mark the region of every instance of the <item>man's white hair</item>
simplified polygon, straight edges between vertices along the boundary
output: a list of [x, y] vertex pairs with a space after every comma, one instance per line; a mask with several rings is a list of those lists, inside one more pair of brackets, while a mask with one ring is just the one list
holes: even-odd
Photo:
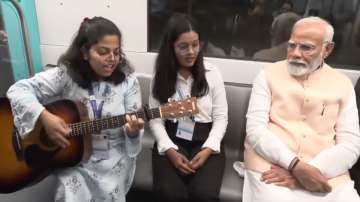
[[293, 30], [293, 32], [296, 27], [297, 26], [301, 24], [311, 24], [316, 23], [324, 25], [325, 29], [324, 43], [325, 42], [332, 42], [334, 34], [334, 29], [332, 25], [327, 21], [319, 17], [311, 16], [310, 17], [306, 17], [301, 19], [294, 24]]

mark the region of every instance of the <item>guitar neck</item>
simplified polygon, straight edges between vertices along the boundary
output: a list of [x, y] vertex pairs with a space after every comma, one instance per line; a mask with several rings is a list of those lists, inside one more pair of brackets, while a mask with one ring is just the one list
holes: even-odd
[[[70, 136], [75, 136], [100, 132], [102, 130], [121, 127], [122, 126], [126, 124], [126, 113], [125, 115], [121, 115], [110, 117], [83, 122], [74, 123], [69, 125], [72, 130], [70, 134]], [[137, 112], [133, 113], [129, 113], [128, 115], [134, 115], [138, 117], [138, 118], [142, 118], [144, 121], [148, 121], [155, 118], [159, 118], [161, 117], [160, 106], [159, 108], [147, 109], [143, 109]]]

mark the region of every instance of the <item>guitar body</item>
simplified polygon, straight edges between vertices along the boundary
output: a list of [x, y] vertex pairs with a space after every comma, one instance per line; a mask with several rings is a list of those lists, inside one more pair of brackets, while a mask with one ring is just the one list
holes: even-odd
[[[75, 166], [81, 162], [87, 160], [91, 152], [91, 135], [82, 135], [69, 137], [71, 145], [63, 150], [49, 141], [43, 127], [39, 121], [33, 130], [25, 138], [21, 139], [17, 134], [14, 126], [12, 113], [10, 103], [6, 98], [0, 98], [0, 187], [0, 193], [9, 193], [17, 191], [27, 186], [37, 183], [55, 169]], [[47, 110], [60, 117], [67, 123], [76, 123], [86, 119], [87, 115], [86, 110], [80, 105], [69, 100], [62, 100], [50, 104], [46, 106]]]
[[[98, 132], [105, 129], [122, 127], [126, 122], [125, 114], [93, 120], [89, 121], [86, 107], [79, 103], [68, 100], [63, 100], [57, 101], [45, 106], [47, 110], [61, 118], [68, 124], [72, 131], [68, 138], [71, 145], [63, 149], [55, 145], [49, 140], [41, 122], [37, 122], [33, 130], [22, 139], [18, 134], [14, 126], [11, 108], [9, 101], [5, 98], [0, 98], [0, 193], [9, 193], [14, 192], [38, 182], [48, 175], [52, 170], [75, 166], [80, 163], [87, 161], [91, 154], [92, 148], [92, 144], [91, 135], [86, 135]], [[175, 118], [187, 116], [198, 113], [195, 97], [179, 101], [173, 101], [156, 108], [150, 109], [145, 107], [140, 110], [128, 115], [135, 115], [145, 121], [156, 118]]]

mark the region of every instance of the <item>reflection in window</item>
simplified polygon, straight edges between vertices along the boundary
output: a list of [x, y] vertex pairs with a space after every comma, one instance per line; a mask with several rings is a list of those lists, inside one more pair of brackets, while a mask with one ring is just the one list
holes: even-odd
[[162, 31], [167, 19], [175, 12], [187, 13], [193, 17], [198, 23], [202, 32], [204, 43], [203, 49], [206, 56], [246, 59], [250, 60], [275, 61], [285, 59], [286, 55], [286, 43], [290, 36], [292, 26], [299, 19], [305, 16], [319, 16], [329, 21], [334, 27], [335, 31], [334, 40], [336, 44], [336, 48], [327, 61], [342, 68], [355, 68], [360, 66], [360, 47], [356, 45], [356, 40], [355, 36], [360, 22], [360, 0], [249, 0], [189, 0], [185, 1], [173, 0], [149, 0], [149, 51], [157, 51]]

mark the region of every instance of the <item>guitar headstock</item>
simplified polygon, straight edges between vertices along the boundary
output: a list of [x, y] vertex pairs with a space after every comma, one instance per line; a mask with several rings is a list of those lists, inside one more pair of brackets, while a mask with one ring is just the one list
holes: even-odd
[[188, 116], [190, 116], [198, 113], [199, 111], [197, 106], [196, 97], [192, 97], [187, 99], [179, 101], [172, 101], [165, 104], [160, 107], [161, 117], [162, 118], [178, 118]]

